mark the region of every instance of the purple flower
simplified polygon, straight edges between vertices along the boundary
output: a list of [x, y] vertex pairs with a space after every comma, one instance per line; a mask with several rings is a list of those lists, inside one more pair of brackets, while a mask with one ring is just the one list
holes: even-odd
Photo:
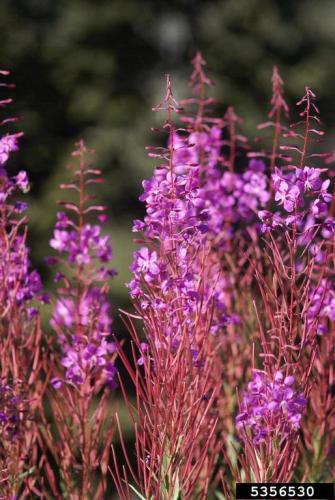
[[104, 366], [106, 363], [105, 357], [104, 357], [107, 352], [107, 351], [104, 347], [100, 345], [88, 344], [83, 351], [82, 355], [82, 359], [84, 364], [84, 366], [90, 366], [90, 368], [92, 368], [96, 366]]
[[57, 221], [55, 225], [55, 228], [58, 229], [66, 229], [71, 223], [71, 222], [68, 216], [63, 212], [57, 212]]
[[330, 279], [323, 279], [320, 284], [312, 289], [310, 293], [310, 305], [307, 316], [310, 329], [317, 329], [318, 335], [328, 332], [329, 328], [328, 327], [327, 321], [335, 321], [335, 290]]
[[53, 239], [51, 239], [49, 243], [52, 248], [59, 251], [63, 251], [67, 248], [68, 238], [68, 232], [64, 230], [60, 231], [62, 230], [55, 229]]
[[[208, 330], [215, 334], [223, 331], [230, 320], [226, 305], [227, 299], [223, 284], [224, 279], [220, 272], [220, 262], [208, 266], [204, 275], [204, 268], [203, 256], [207, 253], [208, 236], [213, 227], [221, 232], [222, 220], [213, 216], [212, 192], [205, 189], [201, 182], [201, 167], [198, 163], [200, 159], [209, 165], [215, 187], [221, 191], [227, 188], [220, 185], [220, 173], [215, 171], [221, 144], [221, 129], [214, 127], [207, 132], [195, 132], [186, 137], [175, 133], [169, 141], [173, 172], [166, 163], [155, 169], [152, 179], [143, 182], [144, 192], [139, 199], [146, 203], [146, 213], [143, 222], [135, 221], [134, 230], [141, 230], [148, 245], [135, 252], [131, 269], [133, 278], [128, 285], [132, 297], [146, 316], [155, 315], [156, 321], [161, 323], [163, 337], [167, 339], [166, 346], [171, 340], [175, 351], [183, 335], [188, 335], [194, 364], [200, 370], [204, 364], [198, 355], [200, 338], [195, 340], [195, 333], [198, 323], [209, 324]], [[244, 199], [241, 203], [241, 211], [252, 213], [253, 207], [258, 205], [253, 201], [259, 197], [264, 185], [258, 186], [253, 176], [257, 174], [253, 170], [245, 183], [250, 187], [243, 193]], [[216, 203], [215, 212], [219, 217], [220, 210], [217, 199], [224, 204], [228, 196], [213, 194]], [[241, 195], [239, 191], [235, 199], [229, 194], [231, 201], [228, 211]], [[159, 341], [160, 349], [165, 348], [165, 342]], [[144, 352], [137, 362], [144, 363]], [[241, 191], [243, 188], [243, 181], [239, 179]]]
[[18, 201], [15, 204], [14, 208], [15, 212], [20, 213], [21, 213], [27, 210], [28, 208], [28, 204], [24, 202]]
[[99, 258], [101, 262], [108, 262], [111, 260], [112, 256], [112, 250], [109, 242], [110, 238], [108, 235], [106, 236], [100, 237], [99, 240], [97, 247], [97, 257]]
[[140, 345], [140, 350], [142, 354], [138, 360], [137, 359], [137, 363], [140, 367], [141, 366], [144, 364], [144, 358], [147, 354], [149, 346], [148, 345], [146, 342], [141, 342]]
[[112, 391], [116, 389], [118, 385], [117, 378], [118, 371], [116, 366], [112, 362], [108, 362], [105, 367], [104, 366], [104, 371], [103, 371], [106, 383]]
[[321, 170], [316, 168], [311, 168], [306, 166], [302, 169], [296, 169], [296, 173], [297, 183], [301, 190], [305, 192], [312, 190], [315, 191], [320, 190], [322, 182], [320, 178]]
[[275, 194], [275, 200], [281, 204], [287, 212], [291, 212], [298, 206], [299, 202], [300, 194], [300, 190], [298, 186], [294, 185], [290, 187], [288, 183], [284, 180], [279, 183], [279, 185]]
[[51, 326], [55, 327], [60, 326], [71, 327], [75, 319], [75, 305], [72, 299], [68, 298], [61, 298], [57, 300], [56, 305], [54, 309], [52, 318], [50, 322]]
[[27, 310], [27, 315], [28, 319], [31, 319], [37, 316], [38, 314], [38, 309], [37, 309], [33, 307], [28, 307]]
[[143, 247], [134, 254], [135, 259], [133, 264], [130, 269], [137, 274], [143, 274], [145, 281], [149, 282], [153, 280], [160, 272], [158, 261], [157, 253], [154, 251], [151, 253], [147, 247]]
[[276, 167], [272, 179], [275, 192], [275, 199], [289, 213], [295, 211], [295, 215], [287, 217], [285, 221], [287, 226], [293, 223], [299, 224], [305, 216], [309, 213], [318, 218], [324, 218], [328, 210], [327, 204], [331, 201], [332, 197], [327, 191], [330, 184], [329, 179], [322, 181], [320, 177], [323, 170], [306, 166], [302, 169], [296, 168], [294, 173], [285, 174]]
[[17, 187], [25, 193], [29, 191], [29, 182], [27, 174], [25, 171], [20, 171], [15, 178], [16, 183]]
[[10, 152], [17, 151], [18, 147], [17, 143], [18, 137], [22, 134], [11, 134], [13, 135], [7, 134], [9, 135], [3, 136], [0, 140], [0, 166], [2, 166], [8, 159]]
[[273, 380], [269, 380], [265, 373], [254, 369], [252, 381], [248, 385], [248, 389], [243, 395], [240, 405], [239, 412], [236, 418], [236, 426], [239, 433], [243, 438], [244, 433], [250, 431], [255, 445], [267, 439], [278, 438], [282, 440], [293, 434], [299, 429], [302, 416], [306, 406], [306, 400], [302, 394], [295, 391], [292, 387], [296, 379], [291, 375], [285, 377], [281, 371], [277, 371], [274, 376]]
[[282, 372], [280, 371], [276, 371], [274, 378], [275, 382], [281, 382], [283, 380], [284, 376]]
[[[107, 338], [111, 333], [111, 326], [112, 320], [110, 316], [106, 285], [98, 286], [98, 282], [104, 282], [116, 274], [115, 270], [102, 266], [101, 263], [109, 263], [112, 253], [109, 236], [101, 235], [101, 225], [86, 224], [79, 226], [74, 223], [66, 213], [58, 212], [53, 237], [50, 241], [50, 246], [59, 252], [67, 255], [67, 271], [57, 272], [55, 276], [56, 283], [63, 279], [67, 286], [58, 290], [60, 295], [55, 304], [50, 323], [58, 335], [61, 351], [61, 363], [66, 371], [63, 379], [55, 378], [52, 383], [55, 388], [60, 388], [63, 383], [80, 385], [89, 380], [101, 380], [101, 375], [110, 388], [116, 387], [114, 366], [112, 362], [116, 348], [115, 342], [107, 342]], [[49, 264], [60, 262], [64, 259], [50, 258]]]
[[54, 389], [58, 390], [59, 389], [63, 386], [63, 382], [64, 383], [62, 379], [54, 377], [54, 378], [51, 379], [51, 384], [54, 388]]
[[204, 183], [200, 190], [200, 194], [203, 201], [202, 214], [206, 216], [206, 224], [208, 228], [208, 238], [212, 238], [215, 242], [215, 246], [219, 245], [224, 250], [231, 239], [244, 238], [243, 227], [250, 227], [251, 224], [257, 225], [257, 212], [266, 206], [270, 197], [267, 178], [265, 174], [265, 164], [260, 160], [250, 160], [248, 167], [242, 174], [224, 171], [223, 174], [216, 166], [206, 169], [206, 178]]
[[[97, 225], [93, 226], [86, 224], [82, 229], [80, 234], [77, 230], [54, 229], [54, 236], [49, 243], [51, 247], [60, 252], [64, 252], [68, 253], [68, 259], [70, 263], [76, 263], [80, 265], [89, 265], [94, 259], [104, 263], [109, 262], [112, 256], [112, 252], [109, 236], [101, 236], [101, 227]], [[59, 213], [56, 228], [65, 228], [72, 224], [65, 214]]]
[[254, 172], [264, 172], [265, 170], [265, 165], [263, 161], [258, 159], [251, 159], [249, 162], [249, 170], [253, 171]]
[[196, 137], [193, 138], [193, 142], [182, 137], [177, 133], [175, 132], [170, 139], [171, 143], [173, 139], [174, 157], [174, 164], [176, 168], [176, 173], [183, 173], [189, 164], [196, 164], [198, 160], [198, 156], [196, 146]]
[[328, 207], [326, 203], [319, 198], [316, 198], [312, 203], [310, 208], [311, 212], [314, 216], [318, 218], [326, 216], [328, 212]]
[[26, 247], [25, 240], [22, 236], [15, 234], [10, 241], [10, 245], [2, 239], [0, 239], [0, 281], [3, 292], [2, 300], [4, 307], [12, 307], [14, 305], [25, 308], [31, 300], [35, 299], [42, 300], [40, 294], [42, 287], [40, 276], [35, 270], [31, 270], [28, 247]]
[[16, 394], [12, 386], [8, 385], [1, 381], [0, 384], [0, 434], [2, 443], [6, 446], [12, 446], [15, 441], [19, 438], [22, 433], [26, 419], [22, 418], [27, 409], [25, 402], [20, 395]]
[[145, 227], [145, 225], [143, 221], [139, 220], [134, 220], [133, 222], [133, 226], [132, 231], [135, 232], [143, 231], [143, 230]]
[[321, 186], [320, 193], [321, 198], [327, 203], [330, 203], [332, 200], [333, 196], [332, 194], [327, 192], [330, 185], [330, 179], [328, 179], [324, 181]]
[[261, 232], [264, 233], [272, 230], [279, 226], [283, 225], [283, 221], [281, 217], [278, 215], [266, 210], [263, 210], [258, 212], [258, 216], [261, 220], [263, 223], [261, 227]]
[[287, 376], [284, 380], [284, 384], [288, 386], [289, 386], [293, 385], [295, 380], [293, 376]]
[[75, 384], [81, 385], [84, 381], [84, 373], [81, 364], [81, 360], [76, 349], [76, 345], [72, 347], [67, 347], [66, 355], [62, 358], [61, 362], [64, 367], [66, 367], [66, 380]]
[[332, 237], [333, 234], [334, 236], [335, 230], [335, 220], [329, 217], [325, 219], [322, 225], [322, 234], [323, 238], [328, 239]]

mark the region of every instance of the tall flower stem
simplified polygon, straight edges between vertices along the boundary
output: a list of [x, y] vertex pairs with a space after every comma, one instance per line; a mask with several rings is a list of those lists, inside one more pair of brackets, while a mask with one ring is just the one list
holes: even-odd
[[[90, 224], [87, 219], [94, 212], [99, 214], [99, 222], [105, 220], [105, 207], [91, 203], [93, 198], [88, 191], [89, 185], [102, 182], [100, 170], [91, 167], [88, 158], [92, 152], [87, 149], [82, 139], [73, 153], [79, 163], [70, 167], [74, 172], [74, 178], [71, 182], [61, 185], [61, 189], [70, 189], [76, 193], [77, 201], [60, 201], [68, 213], [59, 211], [53, 239], [49, 243], [62, 257], [48, 257], [49, 264], [62, 264], [62, 269], [56, 273], [55, 282], [64, 284], [58, 288], [58, 295], [53, 311], [51, 322], [62, 350], [59, 356], [54, 346], [52, 355], [54, 360], [52, 367], [53, 375], [49, 395], [58, 434], [66, 441], [66, 446], [60, 447], [45, 418], [44, 439], [59, 468], [63, 485], [67, 493], [83, 499], [99, 499], [106, 491], [106, 479], [109, 451], [114, 430], [110, 406], [110, 389], [115, 389], [117, 369], [114, 364], [116, 353], [116, 344], [107, 338], [111, 335], [108, 296], [108, 279], [115, 275], [115, 271], [106, 267], [112, 257], [108, 234], [103, 236], [101, 224]], [[49, 468], [49, 485], [55, 485], [54, 477]], [[67, 414], [71, 407], [71, 416]]]

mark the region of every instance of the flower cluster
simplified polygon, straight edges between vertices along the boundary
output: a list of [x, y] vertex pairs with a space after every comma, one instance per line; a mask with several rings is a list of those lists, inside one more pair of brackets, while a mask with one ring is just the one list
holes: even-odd
[[[88, 374], [93, 375], [102, 370], [102, 376], [106, 384], [111, 388], [115, 388], [116, 369], [110, 359], [111, 355], [116, 351], [115, 343], [106, 340], [111, 333], [111, 319], [109, 311], [109, 304], [100, 288], [93, 287], [80, 297], [79, 305], [72, 297], [62, 297], [57, 300], [50, 323], [55, 330], [61, 333], [58, 338], [63, 354], [61, 362], [66, 369], [66, 381], [78, 384], [83, 384]], [[56, 377], [53, 381], [54, 387], [60, 387], [62, 381]], [[75, 333], [78, 326], [81, 331], [80, 335]]]
[[[29, 178], [24, 170], [10, 177], [5, 166], [11, 154], [18, 150], [19, 133], [0, 137], [0, 440], [0, 498], [23, 498], [32, 493], [39, 497], [102, 498], [108, 491], [107, 474], [112, 473], [119, 498], [128, 498], [131, 490], [143, 498], [185, 498], [218, 496], [221, 479], [225, 498], [233, 498], [234, 481], [289, 482], [296, 474], [319, 479], [334, 472], [327, 462], [332, 451], [335, 413], [333, 383], [335, 333], [334, 242], [334, 198], [329, 194], [330, 180], [322, 178], [326, 169], [308, 166], [326, 154], [308, 150], [313, 137], [324, 135], [313, 123], [320, 124], [314, 94], [307, 86], [298, 122], [285, 125], [288, 112], [279, 71], [274, 67], [272, 106], [268, 120], [257, 129], [273, 127], [273, 144], [252, 152], [247, 138], [240, 134], [240, 119], [230, 105], [221, 120], [210, 114], [215, 101], [205, 94], [210, 81], [204, 73], [205, 60], [197, 53], [190, 84], [194, 97], [181, 103], [190, 106], [185, 113], [173, 97], [168, 75], [165, 100], [153, 110], [166, 110], [166, 119], [160, 131], [166, 134], [165, 147], [148, 147], [150, 156], [159, 160], [152, 177], [144, 182], [140, 199], [145, 205], [145, 218], [134, 222], [133, 231], [142, 233], [131, 265], [132, 279], [128, 285], [137, 314], [121, 312], [132, 339], [131, 359], [113, 334], [108, 282], [116, 273], [110, 266], [112, 251], [110, 236], [105, 232], [105, 208], [92, 202], [91, 186], [103, 182], [100, 171], [91, 167], [86, 157], [91, 153], [81, 140], [73, 154], [79, 161], [72, 165], [74, 179], [60, 187], [72, 191], [71, 201], [62, 201], [50, 245], [57, 256], [47, 258], [48, 264], [57, 266], [54, 278], [57, 290], [49, 322], [54, 334], [45, 343], [36, 302], [47, 302], [38, 273], [31, 269], [27, 245], [26, 203], [16, 201], [16, 194], [29, 192]], [[114, 430], [110, 392], [116, 388], [119, 375], [114, 361], [118, 355], [136, 388], [135, 406], [120, 377], [122, 393], [135, 430], [137, 468], [119, 467], [112, 443]], [[235, 398], [236, 387], [243, 384], [252, 359], [252, 377], [241, 397]], [[115, 414], [122, 451], [127, 455], [120, 422]], [[235, 431], [242, 446], [230, 446]], [[134, 319], [142, 321], [144, 337], [138, 331]], [[180, 116], [180, 127], [173, 125], [172, 114]], [[308, 398], [308, 414], [301, 426]], [[49, 426], [45, 405], [53, 420]], [[109, 467], [111, 449], [115, 467]], [[44, 405], [44, 390], [48, 396], [48, 404]], [[297, 447], [299, 433], [304, 437]]]
[[[15, 152], [18, 151], [18, 139], [22, 136], [21, 132], [16, 134], [8, 134], [0, 138], [0, 206], [4, 204], [8, 197], [16, 191], [28, 192], [29, 188], [29, 182], [27, 174], [25, 171], [21, 171], [15, 176], [9, 178], [6, 170], [4, 166], [8, 159], [11, 152]], [[16, 210], [17, 213], [24, 210]]]
[[19, 214], [25, 211], [28, 207], [26, 203], [18, 201], [13, 205], [9, 203], [10, 197], [17, 192], [20, 191], [25, 193], [29, 191], [29, 183], [27, 175], [25, 171], [20, 171], [15, 177], [8, 178], [5, 170], [0, 171], [0, 207], [4, 207], [7, 202], [8, 215], [11, 216], [13, 214]]
[[249, 161], [248, 168], [242, 173], [228, 172], [226, 171], [222, 173], [216, 168], [212, 172], [203, 188], [204, 195], [208, 209], [209, 217], [209, 221], [208, 225], [217, 245], [224, 247], [227, 241], [231, 240], [237, 229], [258, 222], [256, 217], [258, 210], [266, 206], [270, 198], [268, 187], [268, 182], [265, 172], [265, 164], [260, 160], [253, 159]]
[[[65, 367], [65, 380], [56, 376], [52, 381], [53, 387], [58, 388], [65, 382], [79, 385], [94, 378], [114, 389], [116, 385], [116, 369], [113, 361], [116, 349], [115, 343], [108, 340], [111, 333], [111, 320], [109, 308], [107, 279], [115, 275], [115, 270], [108, 266], [113, 255], [109, 235], [103, 235], [102, 225], [85, 223], [84, 216], [88, 211], [96, 210], [102, 212], [104, 208], [99, 206], [84, 207], [85, 194], [77, 187], [81, 198], [78, 207], [74, 204], [66, 204], [67, 208], [77, 214], [78, 222], [63, 212], [58, 212], [53, 238], [50, 241], [50, 246], [59, 253], [61, 257], [49, 257], [46, 261], [50, 264], [63, 263], [68, 272], [57, 272], [54, 279], [58, 283], [64, 283], [65, 287], [59, 288], [59, 296], [54, 307], [50, 324], [57, 333], [62, 352], [61, 364]], [[84, 160], [87, 151], [82, 141], [74, 154], [81, 157], [80, 167], [76, 174], [82, 187], [92, 182], [91, 176], [100, 174], [100, 171], [88, 168]], [[98, 220], [105, 220], [101, 214]], [[73, 188], [74, 183], [68, 187]]]
[[71, 225], [71, 221], [64, 212], [60, 212], [56, 215], [58, 220], [55, 226], [54, 237], [50, 241], [50, 246], [60, 252], [64, 252], [68, 253], [68, 259], [70, 263], [85, 264], [90, 264], [91, 260], [98, 259], [102, 262], [109, 262], [111, 258], [112, 252], [110, 242], [110, 236], [101, 236], [101, 226], [87, 224], [83, 226], [80, 235], [76, 229], [72, 230], [65, 230], [60, 228], [66, 228]]
[[62, 297], [56, 304], [53, 313], [51, 324], [55, 329], [57, 325], [66, 328], [72, 328], [79, 319], [80, 325], [83, 327], [87, 327], [90, 325], [94, 325], [94, 329], [99, 335], [106, 336], [110, 334], [111, 318], [109, 314], [109, 303], [105, 301], [105, 297], [100, 288], [95, 287], [86, 291], [80, 298], [79, 304], [78, 305], [74, 299], [67, 297]]
[[20, 425], [23, 401], [21, 397], [16, 395], [12, 387], [0, 381], [0, 433], [1, 441], [11, 442], [17, 439], [20, 433]]
[[220, 153], [222, 144], [221, 135], [221, 128], [217, 126], [213, 126], [207, 131], [189, 133], [187, 137], [183, 137], [178, 132], [174, 132], [173, 137], [173, 146], [175, 150], [174, 159], [175, 170], [177, 173], [182, 172], [185, 165], [199, 165], [200, 163], [205, 164], [212, 168], [217, 165], [220, 159]]
[[0, 262], [1, 304], [0, 308], [5, 310], [14, 306], [24, 306], [29, 319], [38, 312], [35, 307], [29, 307], [28, 303], [34, 299], [44, 302], [48, 302], [48, 297], [42, 293], [42, 286], [40, 277], [36, 270], [32, 270], [29, 258], [29, 250], [26, 245], [24, 231], [19, 231], [19, 227], [23, 224], [24, 220], [18, 220], [17, 216], [24, 212], [27, 208], [27, 204], [20, 201], [12, 202], [11, 197], [17, 192], [27, 192], [29, 188], [29, 180], [25, 171], [20, 171], [16, 176], [8, 177], [4, 165], [8, 159], [10, 153], [18, 150], [17, 140], [23, 134], [4, 135], [0, 140], [0, 205], [3, 215], [1, 223], [0, 246]]
[[[78, 336], [73, 336], [71, 346], [66, 341], [62, 345], [62, 339], [59, 340], [63, 350], [62, 364], [66, 369], [66, 381], [80, 385], [84, 383], [87, 377], [88, 370], [92, 376], [102, 369], [102, 375], [104, 382], [112, 390], [117, 387], [116, 378], [117, 370], [113, 362], [107, 361], [111, 354], [116, 351], [116, 345], [112, 342], [108, 342], [104, 339], [96, 339], [96, 341], [90, 339], [90, 343], [85, 339]], [[55, 388], [59, 388], [62, 384], [62, 380], [58, 378], [53, 378], [52, 383]]]
[[[139, 199], [147, 204], [147, 213], [143, 222], [135, 220], [134, 231], [142, 230], [146, 237], [154, 240], [161, 241], [167, 250], [173, 248], [175, 238], [182, 242], [186, 242], [194, 237], [207, 231], [207, 211], [203, 209], [203, 201], [200, 190], [199, 171], [199, 165], [194, 162], [193, 154], [189, 152], [185, 156], [185, 162], [181, 164], [181, 146], [173, 144], [173, 149], [177, 154], [177, 164], [173, 158], [173, 174], [164, 164], [155, 169], [152, 179], [143, 181], [144, 192]], [[170, 236], [168, 230], [172, 224], [174, 231], [174, 237]]]
[[315, 321], [318, 321], [317, 330], [318, 335], [326, 334], [329, 330], [329, 322], [335, 321], [335, 291], [334, 287], [329, 279], [325, 279], [310, 292], [310, 296], [311, 304], [309, 309], [307, 318], [310, 325], [314, 325]]
[[[6, 307], [15, 305], [19, 306], [27, 303], [33, 299], [37, 299], [43, 302], [48, 302], [48, 297], [42, 293], [42, 286], [40, 277], [36, 270], [31, 270], [29, 258], [28, 256], [29, 252], [25, 244], [24, 236], [17, 236], [11, 243], [11, 247], [9, 252], [5, 242], [0, 238], [0, 253], [1, 257], [0, 270], [1, 294], [1, 307]], [[35, 314], [36, 309], [31, 307], [27, 307], [27, 312], [30, 317]]]
[[318, 225], [325, 224], [329, 226], [331, 220], [327, 217], [328, 213], [328, 205], [332, 199], [332, 195], [328, 191], [330, 183], [329, 178], [323, 181], [320, 177], [323, 171], [322, 169], [309, 167], [295, 168], [294, 172], [285, 173], [276, 167], [272, 179], [275, 196], [275, 200], [284, 210], [284, 214], [277, 213], [273, 213], [267, 210], [259, 210], [258, 215], [262, 222], [261, 231], [266, 232], [270, 231], [280, 226], [289, 226], [294, 223], [302, 226], [306, 225], [305, 217], [309, 217], [309, 226], [312, 226], [311, 220], [316, 221]]
[[260, 229], [262, 233], [269, 232], [283, 225], [284, 223], [282, 218], [280, 214], [278, 213], [272, 213], [271, 211], [267, 210], [261, 210], [258, 212], [258, 216], [262, 223], [260, 227]]
[[268, 181], [265, 172], [265, 165], [263, 161], [255, 159], [251, 159], [248, 164], [248, 168], [242, 173], [225, 171], [219, 166], [222, 162], [221, 153], [222, 142], [221, 137], [221, 127], [213, 126], [207, 131], [189, 133], [187, 140], [175, 132], [174, 139], [174, 144], [176, 151], [174, 162], [177, 172], [183, 172], [186, 165], [198, 166], [200, 175], [199, 196], [197, 204], [197, 216], [206, 217], [207, 237], [213, 239], [216, 245], [224, 247], [226, 242], [232, 238], [237, 226], [248, 225], [252, 222], [257, 222], [256, 216], [259, 209], [266, 206], [270, 198], [270, 194], [268, 190]]
[[14, 152], [18, 150], [17, 139], [23, 134], [19, 133], [17, 134], [8, 134], [4, 136], [0, 139], [0, 175], [3, 175], [3, 166], [7, 161], [11, 152]]
[[[7, 499], [13, 499], [18, 497], [10, 494], [17, 491], [13, 487], [18, 478], [20, 471], [22, 475], [22, 467], [21, 462], [24, 466], [27, 460], [25, 456], [28, 450], [24, 448], [24, 444], [31, 417], [28, 405], [28, 400], [18, 382], [15, 384], [8, 384], [3, 378], [0, 381], [0, 482], [0, 498]], [[31, 452], [34, 441], [30, 440], [29, 444], [29, 451]]]
[[279, 442], [295, 433], [299, 429], [301, 420], [306, 404], [306, 400], [303, 394], [296, 392], [293, 388], [295, 380], [294, 376], [290, 375], [285, 377], [281, 371], [277, 371], [272, 380], [268, 380], [266, 374], [261, 371], [255, 370], [253, 374], [253, 378], [243, 396], [236, 419], [236, 426], [241, 436], [245, 435], [249, 430], [254, 444], [258, 445], [269, 437], [280, 440]]
[[[199, 171], [197, 162], [196, 145], [185, 146], [180, 137], [175, 132], [169, 140], [172, 156], [173, 173], [167, 166], [162, 165], [154, 171], [153, 179], [143, 182], [144, 193], [139, 199], [146, 202], [146, 215], [143, 221], [134, 221], [134, 231], [143, 231], [144, 235], [150, 242], [150, 246], [144, 246], [135, 252], [132, 266], [133, 278], [129, 285], [131, 296], [137, 300], [143, 310], [160, 312], [164, 315], [165, 321], [164, 331], [166, 336], [173, 339], [173, 345], [177, 347], [186, 327], [192, 346], [194, 342], [194, 358], [198, 357], [194, 334], [196, 322], [203, 321], [211, 307], [214, 313], [211, 329], [213, 334], [224, 327], [231, 319], [227, 314], [219, 262], [204, 266], [204, 260], [209, 252], [205, 237], [208, 230], [208, 214], [202, 194]], [[212, 140], [217, 140], [217, 133], [211, 136]], [[196, 136], [192, 140], [200, 138]]]

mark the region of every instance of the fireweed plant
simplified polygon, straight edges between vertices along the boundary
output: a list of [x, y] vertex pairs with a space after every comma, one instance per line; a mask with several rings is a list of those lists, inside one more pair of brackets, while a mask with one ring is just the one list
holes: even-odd
[[[214, 467], [220, 444], [216, 427], [219, 417], [218, 395], [223, 375], [218, 353], [221, 344], [215, 333], [231, 320], [226, 309], [219, 261], [210, 254], [210, 246], [206, 238], [207, 218], [200, 195], [199, 166], [190, 156], [184, 161], [177, 156], [184, 147], [180, 142], [171, 117], [181, 109], [172, 94], [171, 83], [168, 76], [165, 99], [154, 111], [165, 111], [166, 117], [162, 131], [168, 134], [167, 148], [149, 148], [149, 155], [162, 160], [150, 181], [144, 181], [144, 193], [140, 199], [146, 203], [146, 215], [143, 221], [134, 221], [134, 231], [142, 231], [141, 247], [135, 254], [131, 268], [134, 277], [128, 285], [139, 317], [143, 319], [146, 342], [140, 342], [129, 315], [124, 315], [140, 354], [134, 371], [123, 355], [131, 376], [137, 385], [137, 421], [135, 425], [137, 458], [137, 472], [130, 470], [131, 475], [146, 498], [176, 498], [182, 493], [185, 498], [195, 497], [201, 490], [205, 496], [208, 490], [210, 474]], [[115, 460], [114, 478], [120, 496], [128, 496], [132, 493], [126, 477], [122, 478]], [[144, 371], [144, 377], [140, 376], [139, 367]]]
[[[87, 149], [81, 140], [73, 154], [78, 164], [70, 165], [73, 175], [72, 181], [59, 187], [74, 192], [70, 201], [60, 203], [66, 211], [57, 212], [57, 221], [50, 245], [60, 256], [47, 257], [47, 264], [60, 266], [54, 278], [58, 286], [50, 323], [60, 348], [58, 352], [54, 346], [51, 359], [53, 375], [48, 393], [48, 399], [55, 422], [56, 433], [52, 431], [44, 415], [43, 434], [49, 450], [58, 468], [57, 477], [49, 464], [47, 468], [49, 483], [54, 497], [86, 499], [101, 499], [106, 491], [106, 478], [109, 454], [114, 429], [110, 409], [110, 392], [117, 387], [116, 376], [117, 370], [114, 364], [116, 345], [111, 339], [111, 325], [112, 321], [108, 296], [110, 279], [115, 275], [115, 270], [110, 267], [112, 252], [109, 235], [104, 235], [102, 225], [106, 220], [105, 207], [93, 204], [94, 197], [88, 192], [89, 186], [103, 182], [101, 171], [91, 166], [90, 157], [93, 151]], [[94, 214], [98, 214], [97, 221], [93, 221]]]
[[[163, 127], [156, 129], [161, 145], [147, 148], [150, 157], [158, 163], [151, 178], [143, 182], [144, 219], [134, 221], [133, 231], [138, 234], [128, 287], [134, 310], [120, 312], [130, 335], [130, 358], [112, 328], [109, 282], [116, 272], [109, 267], [112, 254], [109, 236], [104, 233], [105, 208], [94, 203], [92, 188], [102, 182], [100, 171], [91, 166], [91, 153], [81, 140], [74, 151], [73, 179], [60, 187], [68, 193], [59, 213], [50, 245], [55, 253], [46, 260], [55, 270], [56, 291], [51, 302], [50, 334], [40, 328], [39, 303], [47, 302], [38, 273], [31, 268], [27, 244], [27, 206], [19, 197], [30, 188], [26, 172], [8, 174], [8, 157], [17, 150], [21, 133], [4, 133], [0, 139], [0, 330], [0, 499], [32, 498], [107, 499], [109, 471], [120, 499], [235, 499], [235, 482], [331, 482], [335, 476], [334, 436], [335, 432], [335, 365], [334, 198], [328, 172], [334, 157], [319, 151], [323, 135], [315, 93], [308, 87], [294, 110], [285, 101], [283, 80], [275, 66], [272, 75], [272, 98], [267, 120], [259, 125], [255, 142], [243, 134], [243, 122], [231, 104], [220, 117], [215, 116], [216, 102], [210, 95], [212, 85], [201, 53], [195, 55], [189, 84], [191, 97], [176, 102], [168, 76], [164, 101], [153, 109], [164, 116]], [[134, 428], [134, 450], [128, 450], [112, 394], [116, 391], [122, 396]], [[122, 362], [136, 390], [134, 400], [116, 367]], [[116, 438], [122, 448], [124, 461], [116, 454]], [[0, 102], [2, 107], [10, 103], [8, 97]], [[3, 118], [2, 126], [15, 121]]]
[[[143, 233], [131, 267], [134, 279], [128, 284], [137, 314], [122, 313], [133, 340], [133, 363], [120, 354], [136, 386], [137, 398], [134, 410], [121, 383], [121, 388], [135, 428], [137, 469], [133, 469], [125, 449], [127, 467], [121, 467], [114, 456], [113, 477], [120, 497], [131, 498], [134, 492], [142, 498], [207, 498], [222, 491], [223, 498], [234, 498], [234, 481], [282, 482], [305, 480], [331, 480], [334, 476], [334, 393], [334, 222], [329, 207], [332, 197], [326, 168], [318, 166], [328, 155], [317, 151], [314, 142], [320, 142], [324, 133], [321, 129], [315, 94], [307, 86], [303, 98], [297, 103], [299, 120], [290, 124], [289, 108], [284, 98], [283, 82], [277, 68], [273, 68], [271, 108], [267, 120], [257, 128], [272, 137], [270, 147], [263, 146], [261, 138], [257, 138], [258, 149], [253, 150], [241, 130], [242, 122], [230, 105], [221, 119], [213, 117], [214, 100], [206, 94], [212, 84], [205, 72], [205, 61], [199, 53], [194, 59], [190, 85], [193, 97], [176, 103], [168, 76], [165, 100], [153, 111], [165, 111], [166, 117], [162, 130], [168, 134], [165, 148], [148, 147], [149, 156], [161, 160], [150, 180], [143, 183], [144, 193], [139, 199], [147, 204], [144, 221], [134, 221], [134, 231]], [[143, 335], [136, 326], [136, 319], [142, 320]]]
[[[7, 164], [11, 154], [18, 150], [18, 142], [23, 133], [3, 134], [0, 139], [0, 323], [0, 493], [0, 499], [17, 498], [18, 493], [22, 499], [32, 494], [39, 494], [38, 483], [40, 465], [37, 444], [39, 439], [37, 410], [41, 405], [44, 388], [42, 373], [41, 332], [38, 303], [48, 301], [48, 297], [42, 294], [42, 285], [38, 273], [30, 267], [29, 250], [26, 244], [27, 230], [27, 204], [21, 200], [21, 194], [29, 191], [29, 181], [26, 172], [22, 170], [15, 175], [10, 175]], [[0, 125], [7, 125], [16, 121], [15, 118], [3, 118]], [[0, 102], [1, 108], [9, 104], [12, 100], [8, 97]], [[1, 83], [2, 88], [7, 91], [14, 85]], [[0, 75], [5, 78], [10, 74], [1, 70]]]
[[[275, 202], [282, 208], [281, 212], [259, 211], [258, 215], [263, 223], [260, 229], [265, 235], [264, 259], [266, 272], [260, 273], [256, 265], [255, 270], [262, 300], [255, 307], [258, 319], [261, 344], [260, 356], [263, 360], [263, 372], [253, 372], [253, 378], [240, 402], [240, 411], [236, 420], [244, 446], [244, 471], [251, 480], [286, 482], [291, 480], [298, 461], [299, 428], [311, 390], [317, 387], [317, 368], [324, 337], [327, 333], [324, 308], [331, 299], [331, 286], [325, 287], [324, 282], [328, 283], [332, 273], [329, 264], [329, 245], [335, 224], [328, 216], [328, 205], [332, 198], [328, 191], [330, 181], [323, 178], [324, 169], [305, 165], [317, 157], [324, 157], [322, 153], [309, 153], [308, 147], [313, 136], [319, 137], [324, 134], [319, 128], [318, 110], [315, 104], [315, 94], [307, 87], [306, 93], [298, 103], [300, 121], [292, 124], [283, 137], [290, 142], [280, 146], [281, 150], [294, 154], [280, 158], [289, 166], [276, 167], [271, 177]], [[313, 446], [319, 446], [316, 435], [313, 439]], [[304, 438], [308, 442], [310, 438], [303, 429]], [[330, 311], [327, 317], [328, 321], [333, 319]], [[331, 406], [328, 410], [331, 422]], [[318, 468], [320, 464], [316, 463], [312, 467]], [[310, 469], [308, 475], [315, 475]], [[327, 454], [331, 451], [328, 444]], [[323, 463], [325, 476], [327, 471]], [[334, 355], [329, 351], [330, 358]]]

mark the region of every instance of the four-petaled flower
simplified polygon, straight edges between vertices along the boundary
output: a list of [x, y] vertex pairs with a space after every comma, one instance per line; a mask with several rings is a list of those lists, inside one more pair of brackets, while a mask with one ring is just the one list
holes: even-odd
[[135, 261], [132, 267], [132, 270], [137, 273], [143, 273], [145, 281], [150, 282], [160, 273], [160, 271], [157, 253], [156, 251], [149, 252], [151, 251], [146, 247], [142, 247], [140, 250], [135, 253]]

